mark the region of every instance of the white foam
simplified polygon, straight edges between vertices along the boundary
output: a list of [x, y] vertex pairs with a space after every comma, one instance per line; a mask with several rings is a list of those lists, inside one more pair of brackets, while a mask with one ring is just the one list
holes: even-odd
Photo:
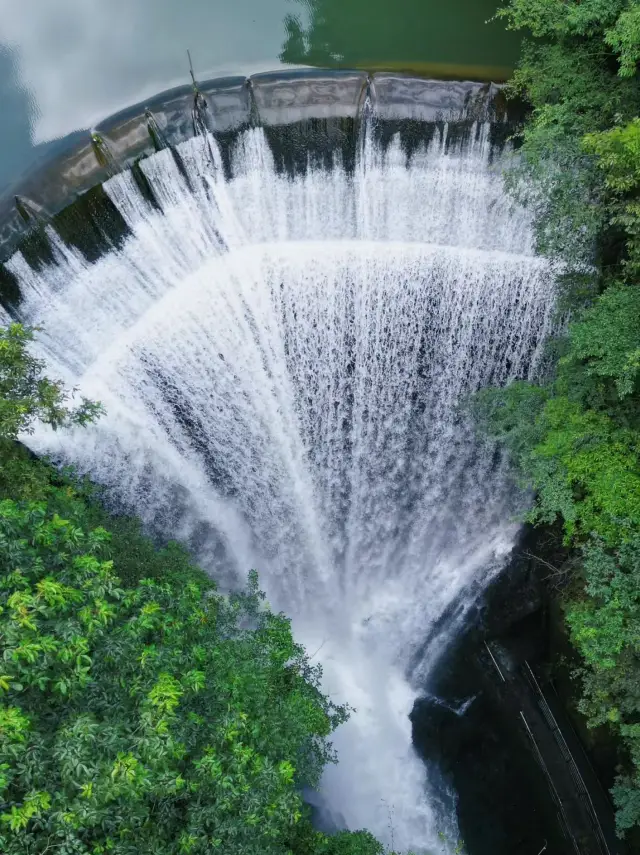
[[133, 232], [121, 247], [92, 265], [57, 240], [57, 264], [35, 274], [18, 255], [9, 264], [22, 286], [24, 318], [47, 326], [38, 346], [51, 371], [105, 404], [109, 413], [96, 427], [62, 434], [41, 430], [27, 440], [34, 449], [78, 465], [150, 524], [163, 520], [164, 531], [198, 545], [201, 560], [216, 574], [213, 531], [219, 536], [239, 580], [255, 565], [271, 602], [292, 616], [296, 634], [324, 665], [326, 692], [359, 710], [335, 738], [341, 762], [325, 774], [323, 794], [331, 809], [351, 828], [367, 827], [390, 844], [390, 812], [394, 846], [422, 851], [435, 844], [443, 819], [434, 808], [435, 791], [412, 749], [408, 714], [419, 687], [481, 585], [499, 568], [518, 528], [512, 520], [517, 501], [503, 464], [479, 449], [457, 404], [481, 386], [535, 373], [553, 309], [552, 278], [544, 261], [533, 256], [529, 216], [508, 204], [499, 172], [490, 162], [486, 127], [464, 147], [446, 149], [441, 137], [407, 161], [397, 140], [385, 154], [368, 135], [353, 175], [339, 165], [292, 180], [277, 173], [262, 130], [244, 133], [233, 157], [233, 181], [225, 181], [213, 139], [214, 165], [201, 139], [183, 144], [181, 153], [196, 192], [191, 193], [167, 151], [141, 163], [164, 213], [150, 209], [128, 175], [119, 175], [105, 186]]

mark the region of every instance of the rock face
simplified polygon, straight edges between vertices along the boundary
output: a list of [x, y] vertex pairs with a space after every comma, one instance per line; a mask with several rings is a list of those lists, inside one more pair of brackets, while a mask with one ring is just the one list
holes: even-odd
[[[435, 763], [456, 794], [460, 834], [470, 855], [503, 855], [545, 851], [552, 853], [589, 853], [624, 852], [613, 833], [613, 812], [572, 732], [565, 732], [571, 753], [579, 759], [578, 779], [586, 781], [586, 791], [574, 779], [561, 746], [541, 711], [541, 698], [523, 676], [528, 662], [535, 671], [549, 667], [548, 594], [543, 579], [550, 571], [531, 555], [536, 554], [535, 533], [526, 528], [509, 567], [488, 591], [468, 629], [441, 662], [425, 696], [416, 702], [412, 715], [414, 745], [422, 756]], [[554, 696], [552, 703], [562, 731], [571, 731], [563, 716], [562, 707]], [[587, 800], [596, 804], [593, 817], [584, 806]], [[541, 747], [543, 765], [539, 761], [534, 741]]]
[[474, 623], [440, 664], [429, 696], [417, 701], [412, 716], [414, 744], [421, 755], [435, 761], [457, 794], [458, 821], [466, 852], [476, 855], [509, 855], [528, 852], [537, 853], [547, 840], [551, 852], [569, 852], [558, 824], [543, 773], [529, 752], [494, 686], [494, 675], [487, 672], [486, 663], [478, 656], [484, 647], [484, 640], [510, 634], [524, 653], [532, 657], [542, 652], [543, 640], [540, 584], [528, 562], [517, 559], [489, 590]]

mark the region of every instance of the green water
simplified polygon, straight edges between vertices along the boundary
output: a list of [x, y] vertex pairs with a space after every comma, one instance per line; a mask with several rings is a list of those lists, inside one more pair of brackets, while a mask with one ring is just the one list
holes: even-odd
[[496, 22], [485, 24], [500, 0], [0, 0], [0, 195], [39, 158], [51, 154], [56, 139], [89, 127], [111, 114], [167, 88], [189, 82], [186, 51], [190, 49], [199, 79], [228, 74], [247, 74], [294, 65], [307, 65], [405, 71], [430, 77], [504, 80], [515, 60], [519, 41]]
[[287, 33], [281, 57], [284, 62], [316, 65], [405, 71], [427, 76], [501, 81], [507, 78], [517, 58], [520, 40], [512, 33], [505, 32], [502, 22], [490, 21], [496, 9], [496, 0], [396, 0], [392, 3], [387, 0], [294, 0], [291, 11], [284, 20]]

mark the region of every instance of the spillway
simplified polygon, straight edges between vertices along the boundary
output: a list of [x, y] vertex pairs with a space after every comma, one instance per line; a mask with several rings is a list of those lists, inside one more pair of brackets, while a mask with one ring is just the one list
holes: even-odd
[[7, 265], [21, 287], [20, 320], [45, 325], [37, 346], [51, 373], [104, 404], [108, 413], [95, 427], [56, 433], [41, 428], [26, 440], [34, 450], [75, 466], [106, 487], [113, 506], [138, 513], [151, 530], [185, 541], [222, 586], [240, 585], [254, 566], [272, 606], [292, 617], [295, 635], [323, 666], [325, 692], [358, 710], [333, 739], [341, 762], [326, 770], [321, 795], [324, 809], [338, 825], [368, 829], [399, 850], [427, 851], [456, 833], [436, 778], [413, 754], [409, 713], [435, 662], [485, 585], [503, 566], [517, 531], [516, 512], [522, 498], [510, 481], [504, 460], [477, 440], [461, 404], [480, 387], [535, 376], [542, 363], [542, 342], [553, 325], [553, 278], [545, 261], [535, 255], [529, 214], [508, 201], [488, 124], [475, 123], [466, 134], [450, 140], [446, 123], [409, 152], [397, 136], [383, 145], [371, 122], [360, 137], [353, 168], [336, 153], [328, 164], [310, 163], [295, 176], [278, 168], [263, 128], [239, 132], [225, 163], [216, 137], [199, 135], [178, 145], [179, 160], [167, 149], [140, 162], [156, 204], [149, 203], [128, 171], [111, 178], [103, 187], [128, 227], [127, 237], [91, 263], [48, 228], [54, 260], [36, 272], [18, 252]]

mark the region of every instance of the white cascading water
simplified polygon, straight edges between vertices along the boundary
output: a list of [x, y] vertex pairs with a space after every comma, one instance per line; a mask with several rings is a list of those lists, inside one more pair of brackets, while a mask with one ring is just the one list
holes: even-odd
[[296, 636], [324, 667], [324, 689], [333, 699], [358, 709], [333, 740], [341, 761], [324, 774], [322, 797], [336, 820], [351, 828], [366, 827], [399, 850], [434, 848], [440, 831], [455, 837], [455, 824], [440, 815], [430, 774], [412, 751], [409, 711], [432, 666], [481, 587], [503, 565], [517, 530], [513, 515], [518, 501], [501, 461], [478, 445], [458, 404], [476, 388], [534, 374], [541, 360], [541, 344], [552, 323], [553, 290], [549, 267], [533, 251], [529, 217], [505, 198], [500, 172], [491, 162], [487, 126], [479, 126], [466, 143], [447, 147], [441, 134], [408, 160], [397, 139], [384, 151], [366, 133], [355, 171], [313, 169], [293, 180], [277, 173], [262, 129], [242, 134], [232, 158], [234, 178], [226, 182], [214, 139], [196, 138], [179, 146], [194, 191], [188, 187], [168, 150], [141, 162], [163, 212], [147, 205], [127, 172], [104, 185], [132, 231], [124, 244], [91, 265], [52, 234], [58, 263], [36, 274], [18, 253], [9, 264], [22, 288], [21, 319], [46, 325], [38, 345], [50, 371], [106, 406], [107, 416], [90, 429], [57, 434], [44, 430], [26, 439], [35, 450], [74, 464], [108, 487], [120, 505], [136, 511], [149, 525], [192, 544], [213, 576], [244, 580], [250, 567], [257, 568], [271, 605], [291, 615]]

